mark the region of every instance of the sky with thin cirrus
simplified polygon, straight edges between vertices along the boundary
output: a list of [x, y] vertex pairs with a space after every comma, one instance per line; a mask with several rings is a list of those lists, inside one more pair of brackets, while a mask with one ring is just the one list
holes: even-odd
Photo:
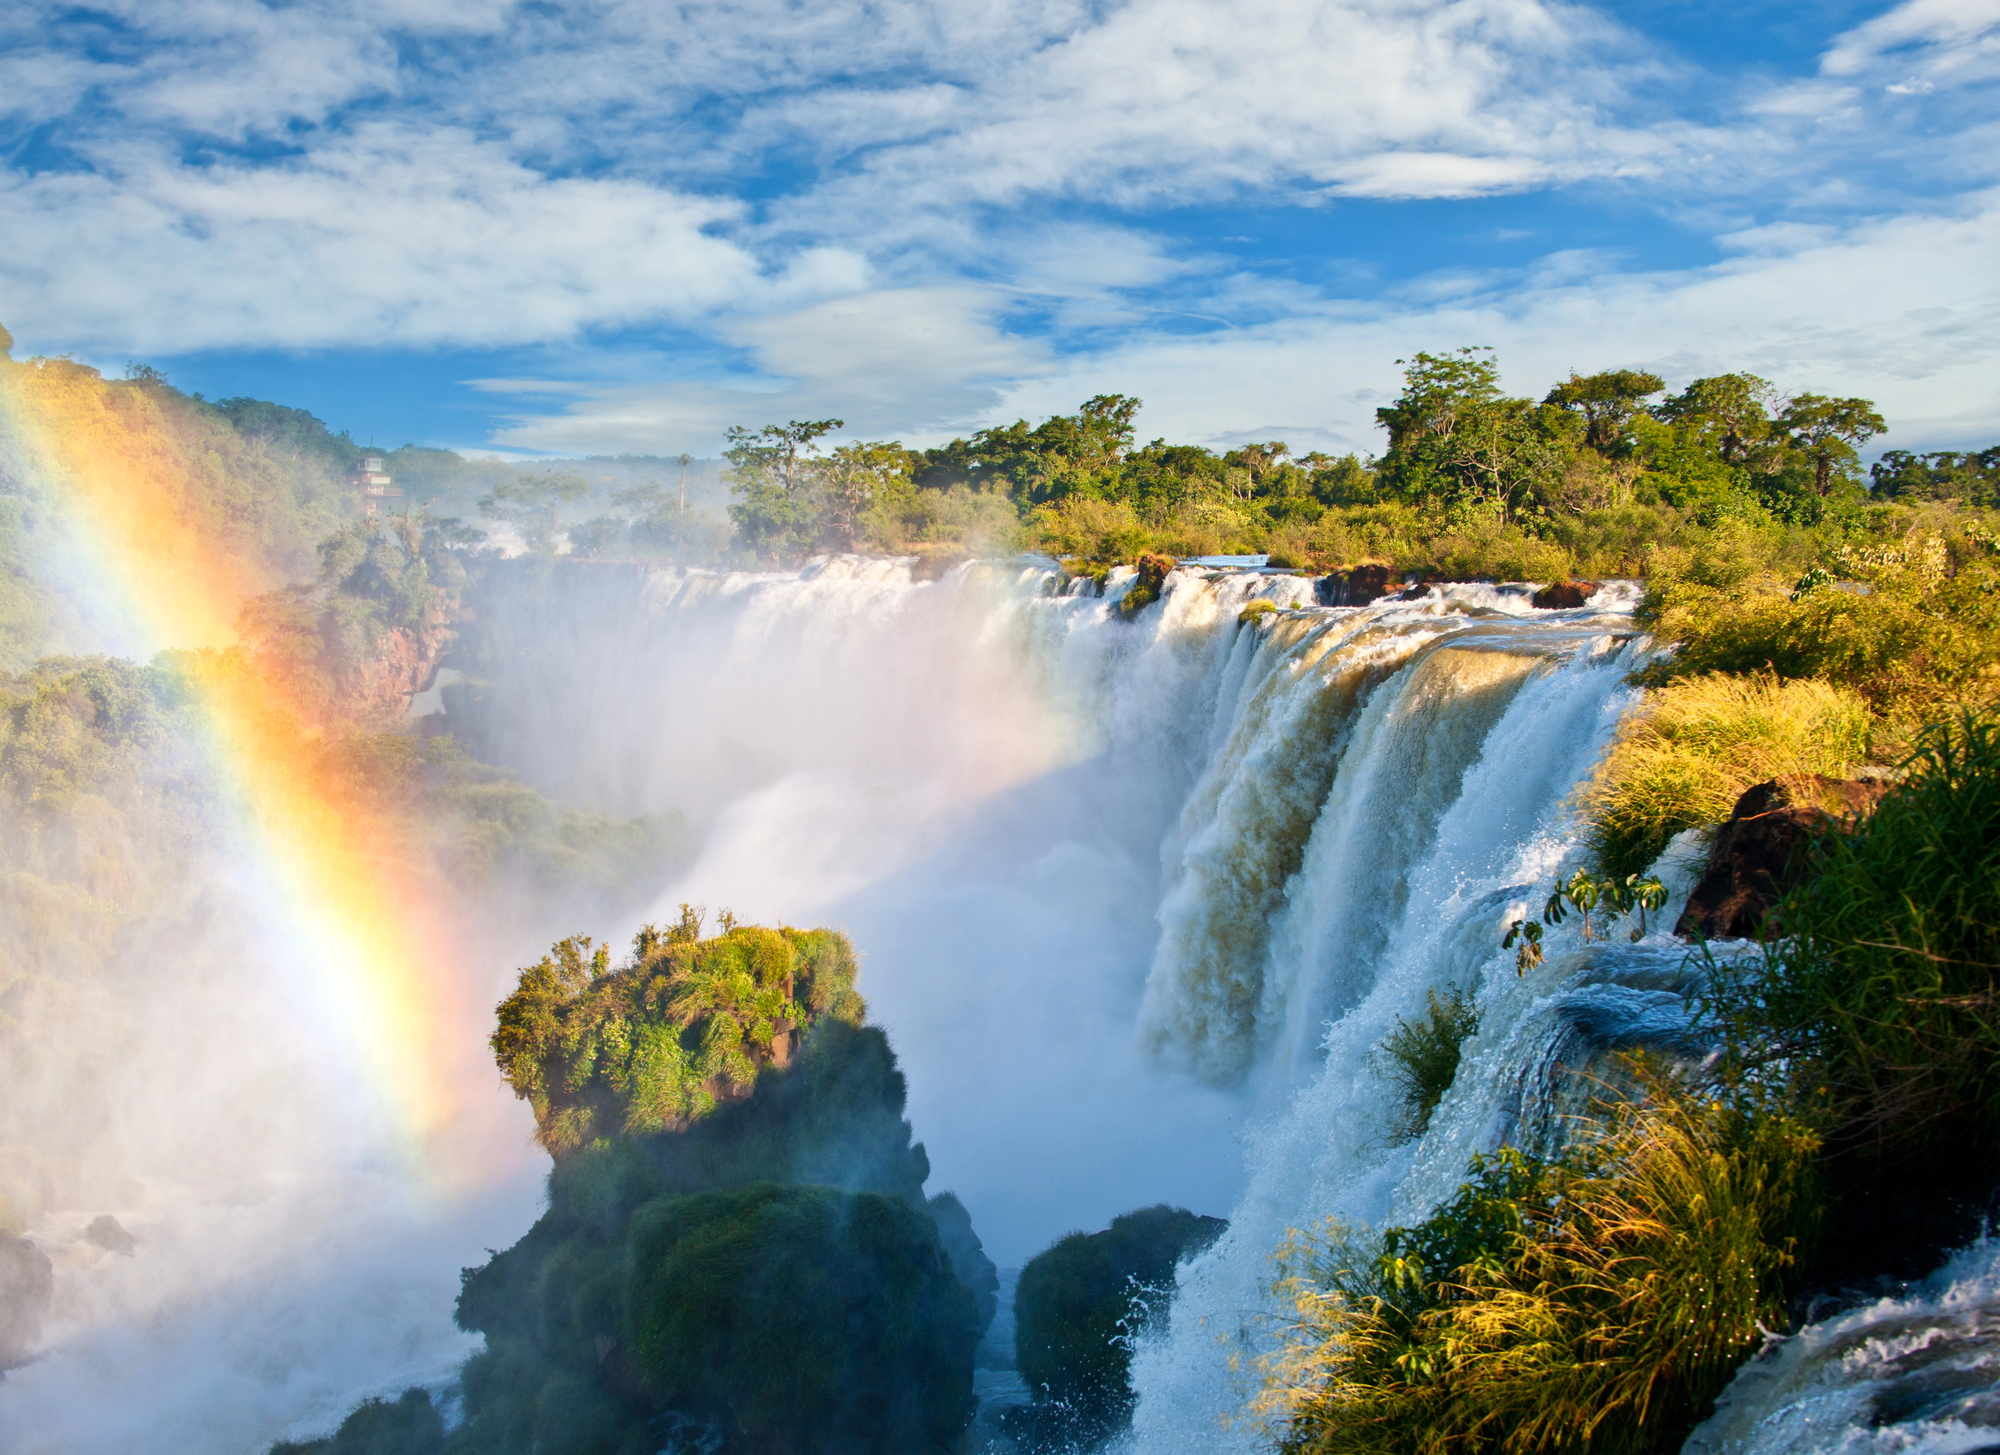
[[2000, 434], [2000, 0], [1804, 4], [1767, 0], [1322, 0], [852, 0], [554, 4], [488, 0], [106, 0], [88, 7], [21, 0], [0, 17], [0, 318], [25, 354], [68, 354], [114, 374], [139, 361], [210, 397], [248, 394], [305, 406], [361, 440], [529, 453], [713, 453], [727, 425], [840, 416], [851, 434], [924, 443], [1115, 390], [1142, 397], [1141, 435], [1221, 444], [1278, 437], [1296, 449], [1379, 450], [1373, 418], [1410, 350], [1491, 345], [1510, 388], [1538, 394], [1568, 370], [1643, 365], [1673, 382], [1747, 368], [1785, 388], [1877, 398], [1898, 448], [1985, 446]]

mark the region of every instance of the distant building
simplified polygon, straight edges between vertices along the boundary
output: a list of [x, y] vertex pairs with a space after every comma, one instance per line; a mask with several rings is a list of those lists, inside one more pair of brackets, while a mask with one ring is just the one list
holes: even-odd
[[349, 480], [361, 493], [364, 517], [374, 517], [378, 504], [385, 500], [402, 498], [403, 492], [392, 487], [392, 478], [384, 469], [385, 462], [382, 456], [375, 454], [365, 454], [349, 475]]

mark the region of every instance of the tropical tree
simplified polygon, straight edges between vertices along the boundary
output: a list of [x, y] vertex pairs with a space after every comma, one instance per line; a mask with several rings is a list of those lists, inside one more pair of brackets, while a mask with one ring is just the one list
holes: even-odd
[[844, 425], [843, 419], [828, 419], [767, 425], [756, 431], [733, 425], [727, 432], [729, 447], [725, 452], [734, 503], [728, 508], [742, 542], [753, 555], [780, 559], [810, 548], [817, 539], [816, 462], [821, 438]]
[[1622, 457], [1631, 453], [1635, 443], [1630, 427], [1632, 417], [1643, 409], [1645, 399], [1664, 390], [1663, 379], [1649, 372], [1621, 368], [1580, 377], [1573, 370], [1568, 380], [1552, 389], [1543, 403], [1581, 414], [1585, 422], [1585, 445], [1608, 457]]
[[1839, 399], [1813, 394], [1802, 394], [1792, 397], [1775, 423], [1785, 433], [1790, 446], [1811, 461], [1814, 487], [1818, 496], [1826, 497], [1836, 473], [1850, 478], [1858, 464], [1858, 447], [1888, 428], [1871, 400], [1856, 398]]

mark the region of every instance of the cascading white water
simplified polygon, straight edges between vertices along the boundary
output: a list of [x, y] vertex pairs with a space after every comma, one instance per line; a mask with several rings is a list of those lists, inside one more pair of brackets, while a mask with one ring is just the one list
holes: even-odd
[[[1506, 918], [1520, 913], [1576, 849], [1567, 803], [1633, 699], [1629, 598], [1606, 592], [1583, 611], [1530, 617], [1520, 596], [1452, 588], [1428, 597], [1429, 627], [1405, 627], [1420, 643], [1361, 703], [1262, 952], [1257, 995], [1232, 1004], [1234, 1038], [1268, 1047], [1264, 1071], [1274, 1089], [1298, 1089], [1249, 1139], [1249, 1187], [1233, 1209], [1229, 1234], [1184, 1272], [1167, 1328], [1140, 1345], [1133, 1368], [1140, 1397], [1132, 1443], [1142, 1451], [1214, 1450], [1226, 1438], [1248, 1447], [1255, 1433], [1222, 1434], [1221, 1423], [1245, 1398], [1227, 1355], [1269, 1339], [1259, 1319], [1273, 1254], [1291, 1231], [1334, 1218], [1354, 1227], [1417, 1219], [1462, 1181], [1469, 1155], [1521, 1134], [1550, 1089], [1539, 1072], [1583, 1024], [1667, 1034], [1679, 1023], [1661, 1013], [1687, 980], [1684, 947], [1657, 932], [1642, 943], [1573, 945], [1568, 932], [1552, 934], [1545, 966], [1522, 977], [1500, 944]], [[1470, 990], [1482, 1015], [1455, 1082], [1422, 1138], [1407, 1146], [1390, 1145], [1396, 1102], [1374, 1050], [1401, 1019], [1420, 1013], [1429, 990]], [[1214, 957], [1168, 958], [1178, 942], [1169, 923], [1154, 970], [1153, 1026], [1174, 1022], [1158, 1010], [1169, 988], [1173, 1013], [1196, 1002], [1179, 988], [1245, 969]], [[1396, 604], [1362, 613], [1385, 631], [1404, 624]], [[1204, 1021], [1187, 1038], [1205, 1047], [1219, 1039]]]
[[1715, 1414], [1689, 1437], [1685, 1455], [1962, 1455], [1994, 1450], [2000, 1419], [2000, 1244], [1983, 1239], [1955, 1257], [1919, 1287], [1808, 1326], [1792, 1338], [1773, 1339], [1763, 1353], [1743, 1369], [1719, 1401]]

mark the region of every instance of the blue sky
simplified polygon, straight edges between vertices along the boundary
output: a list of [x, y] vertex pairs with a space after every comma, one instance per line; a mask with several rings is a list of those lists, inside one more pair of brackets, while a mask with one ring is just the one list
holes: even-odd
[[537, 452], [712, 452], [727, 424], [839, 415], [856, 434], [924, 442], [1115, 389], [1143, 397], [1142, 433], [1217, 443], [1277, 436], [1297, 448], [1379, 448], [1371, 416], [1412, 349], [1492, 344], [1512, 387], [1538, 393], [1571, 367], [1650, 366], [1673, 381], [1747, 367], [1787, 388], [1875, 397], [1893, 423], [1888, 447], [1952, 447], [2000, 439], [2000, 0], [1810, 5], [1681, 0], [1603, 8], [1538, 0], [1227, 0], [563, 4], [475, 0], [128, 0], [74, 7], [24, 0], [0, 19], [0, 315], [23, 353], [70, 353], [115, 373], [136, 359], [209, 396], [247, 393], [305, 406], [363, 439]]

